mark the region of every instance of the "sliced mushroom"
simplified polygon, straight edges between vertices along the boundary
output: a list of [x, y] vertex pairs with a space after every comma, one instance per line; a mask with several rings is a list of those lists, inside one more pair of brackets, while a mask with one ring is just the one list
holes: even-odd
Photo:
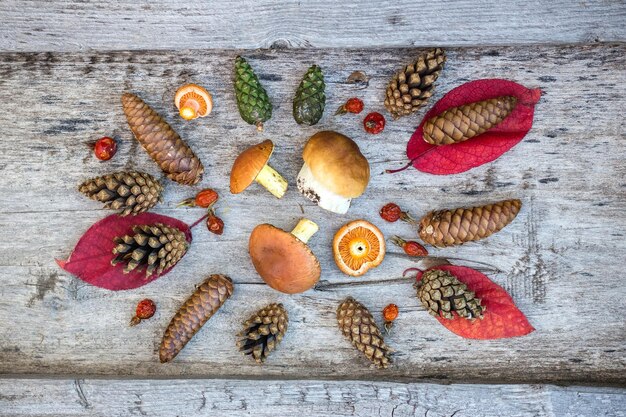
[[186, 120], [191, 120], [200, 117], [204, 117], [211, 113], [213, 105], [212, 95], [204, 88], [196, 84], [187, 84], [178, 89], [175, 96], [175, 104], [179, 111], [181, 117]]
[[231, 193], [236, 194], [240, 193], [247, 189], [253, 181], [256, 181], [278, 198], [282, 198], [286, 191], [288, 184], [286, 180], [275, 170], [268, 163], [273, 152], [274, 146], [272, 140], [266, 140], [258, 144], [251, 146], [239, 155], [236, 159], [231, 170], [230, 185], [230, 189]]

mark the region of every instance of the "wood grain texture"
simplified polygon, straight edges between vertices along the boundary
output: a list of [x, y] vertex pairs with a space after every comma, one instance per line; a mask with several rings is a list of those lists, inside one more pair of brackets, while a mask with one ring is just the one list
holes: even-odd
[[291, 381], [193, 380], [104, 380], [0, 379], [0, 409], [3, 415], [29, 417], [52, 415], [59, 417], [74, 416], [104, 416], [109, 417], [135, 415], [164, 416], [205, 416], [224, 417], [249, 415], [260, 416], [284, 416], [297, 414], [309, 417], [347, 417], [351, 416], [386, 417], [407, 417], [412, 416], [449, 417], [504, 416], [511, 417], [542, 416], [575, 417], [624, 416], [626, 407], [626, 390], [618, 388], [560, 387], [549, 385], [458, 385], [377, 383], [373, 382]]
[[[626, 251], [626, 150], [622, 111], [625, 107], [626, 44], [603, 45], [451, 49], [433, 101], [467, 80], [501, 76], [545, 91], [536, 109], [535, 124], [525, 140], [495, 162], [460, 175], [434, 176], [410, 170], [394, 175], [382, 175], [383, 169], [404, 164], [406, 142], [426, 110], [392, 123], [378, 137], [364, 134], [359, 116], [333, 117], [332, 111], [354, 94], [364, 98], [367, 110], [383, 110], [384, 87], [391, 73], [418, 53], [419, 49], [355, 50], [242, 51], [259, 74], [276, 108], [262, 135], [241, 120], [236, 109], [231, 80], [235, 51], [68, 53], [0, 53], [0, 173], [0, 373], [20, 374], [234, 378], [308, 378], [407, 381], [538, 382], [624, 384], [626, 365], [623, 270], [623, 255]], [[176, 203], [208, 185], [222, 192], [218, 210], [227, 225], [221, 238], [198, 226], [191, 249], [172, 273], [136, 291], [112, 292], [92, 287], [62, 272], [52, 258], [67, 256], [84, 230], [108, 213], [75, 190], [85, 178], [124, 168], [140, 169], [158, 175], [159, 170], [132, 137], [121, 110], [120, 95], [124, 91], [136, 92], [159, 112], [187, 139], [207, 168], [203, 182], [192, 189], [167, 181], [163, 202], [155, 211], [192, 222], [203, 214], [199, 209], [175, 208]], [[333, 263], [330, 243], [333, 233], [348, 220], [362, 217], [378, 224], [386, 235], [415, 236], [409, 225], [383, 223], [376, 212], [386, 202], [395, 201], [418, 217], [432, 209], [484, 203], [509, 198], [522, 198], [523, 207], [515, 222], [487, 240], [432, 253], [487, 263], [489, 276], [506, 288], [537, 330], [525, 338], [491, 341], [463, 340], [445, 329], [420, 306], [408, 281], [366, 285], [352, 284], [399, 278], [405, 268], [416, 265], [393, 246], [383, 265], [359, 279], [344, 277]], [[369, 188], [344, 217], [320, 210], [298, 194], [293, 183], [301, 164], [300, 153], [307, 138], [319, 129], [334, 129], [353, 137], [370, 160], [373, 174]], [[280, 294], [263, 285], [247, 255], [247, 238], [255, 225], [266, 221], [289, 230], [303, 214], [321, 225], [310, 245], [321, 261], [323, 281], [343, 286], [291, 296]], [[236, 282], [233, 297], [171, 364], [158, 364], [157, 351], [166, 324], [197, 284], [211, 273], [226, 273]], [[372, 370], [336, 328], [335, 308], [346, 295], [353, 295], [379, 317], [380, 310], [391, 301], [402, 310], [388, 342], [395, 350], [395, 365], [386, 371]], [[235, 334], [250, 313], [270, 302], [282, 302], [290, 313], [290, 329], [280, 347], [261, 368], [235, 349]], [[285, 197], [279, 201], [257, 185], [234, 197], [227, 192], [231, 162], [242, 149], [269, 137], [277, 145], [271, 164], [292, 183]], [[291, 99], [303, 73], [314, 62], [325, 70], [327, 85], [327, 111], [318, 127], [299, 127], [291, 116]], [[172, 98], [178, 85], [191, 81], [204, 85], [214, 94], [216, 108], [209, 118], [184, 123], [176, 114]], [[95, 160], [87, 144], [107, 133], [120, 140], [118, 154], [106, 164]], [[158, 303], [157, 316], [133, 328], [127, 326], [136, 302], [148, 296]], [[344, 80], [355, 69], [364, 69], [371, 78], [368, 89], [357, 90]]]
[[540, 0], [489, 0], [478, 3], [471, 0], [436, 2], [429, 0], [407, 1], [380, 1], [364, 0], [348, 2], [317, 0], [297, 2], [286, 0], [261, 0], [193, 2], [170, 0], [147, 1], [121, 0], [104, 4], [94, 0], [28, 0], [3, 0], [0, 4], [0, 51], [78, 51], [87, 49], [108, 50], [235, 48], [284, 48], [454, 46], [506, 45], [519, 44], [583, 43], [626, 40], [626, 8], [621, 0], [585, 1], [555, 0], [548, 2]]

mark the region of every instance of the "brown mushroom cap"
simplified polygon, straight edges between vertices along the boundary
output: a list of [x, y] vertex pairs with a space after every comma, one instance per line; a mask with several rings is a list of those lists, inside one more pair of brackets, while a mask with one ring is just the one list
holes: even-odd
[[364, 192], [368, 184], [370, 176], [370, 170], [368, 161], [362, 154], [358, 146], [353, 140], [342, 134], [332, 131], [323, 131], [317, 133], [310, 138], [303, 151], [303, 158], [317, 180], [324, 186], [333, 192], [347, 198], [356, 198]]
[[320, 277], [321, 271], [320, 265], [316, 257], [311, 251], [307, 245], [290, 233], [268, 224], [261, 224], [256, 227], [251, 234], [249, 241], [249, 252], [254, 266], [258, 273], [269, 286], [278, 291], [290, 294], [303, 292], [313, 287]]
[[271, 157], [274, 147], [272, 140], [266, 140], [258, 144], [251, 146], [240, 154], [233, 163], [230, 179], [230, 190], [232, 194], [237, 194], [245, 190], [255, 179]]

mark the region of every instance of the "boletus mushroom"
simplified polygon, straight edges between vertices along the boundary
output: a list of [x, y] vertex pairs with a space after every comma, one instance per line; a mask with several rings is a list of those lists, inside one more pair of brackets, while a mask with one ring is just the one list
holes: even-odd
[[268, 163], [273, 152], [274, 146], [272, 140], [266, 140], [250, 147], [241, 153], [236, 159], [231, 170], [230, 183], [230, 189], [231, 193], [236, 194], [240, 193], [249, 187], [252, 182], [256, 181], [278, 198], [282, 198], [286, 191], [288, 185], [286, 180], [275, 170]]
[[321, 270], [318, 260], [306, 244], [311, 236], [317, 232], [318, 226], [312, 221], [303, 218], [290, 233], [269, 224], [258, 225], [251, 234], [249, 241], [249, 251], [253, 265], [259, 274], [268, 285], [278, 291], [289, 294], [300, 293], [312, 288], [320, 278]]
[[343, 214], [347, 212], [350, 206], [351, 200], [363, 194], [368, 184], [370, 176], [369, 164], [354, 141], [346, 136], [333, 131], [323, 131], [317, 133], [310, 138], [304, 148], [303, 153], [304, 164], [297, 178], [297, 187], [303, 195], [323, 208], [332, 212]]

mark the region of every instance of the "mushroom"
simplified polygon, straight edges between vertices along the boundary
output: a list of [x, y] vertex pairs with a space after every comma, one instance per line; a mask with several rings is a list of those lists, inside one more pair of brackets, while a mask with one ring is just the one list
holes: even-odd
[[318, 260], [306, 244], [311, 236], [317, 232], [318, 226], [312, 221], [303, 218], [290, 233], [269, 224], [258, 225], [252, 232], [249, 241], [249, 251], [252, 262], [256, 270], [266, 283], [275, 290], [289, 294], [300, 293], [312, 288], [320, 278], [321, 270]]
[[200, 117], [204, 117], [211, 113], [213, 105], [212, 95], [207, 90], [200, 86], [195, 84], [187, 84], [178, 89], [175, 96], [175, 104], [179, 111], [182, 118], [186, 120], [191, 120]]
[[275, 170], [268, 163], [273, 152], [274, 146], [272, 140], [266, 140], [248, 148], [237, 157], [232, 167], [230, 181], [230, 189], [231, 193], [236, 194], [240, 193], [246, 189], [255, 180], [278, 198], [282, 198], [286, 191], [288, 185], [286, 180]]
[[297, 177], [297, 187], [303, 195], [323, 208], [336, 213], [343, 214], [348, 211], [352, 199], [361, 195], [365, 190], [369, 181], [370, 173], [369, 164], [356, 143], [348, 137], [333, 131], [322, 131], [312, 136], [304, 147], [303, 156], [304, 164]]

